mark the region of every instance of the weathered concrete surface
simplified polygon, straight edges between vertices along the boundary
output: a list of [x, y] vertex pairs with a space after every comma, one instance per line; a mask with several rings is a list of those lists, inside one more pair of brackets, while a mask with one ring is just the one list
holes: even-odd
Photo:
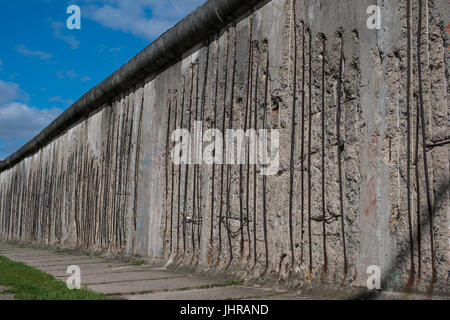
[[[354, 295], [349, 295], [341, 291], [320, 290], [316, 288], [309, 292], [288, 291], [278, 288], [271, 288], [267, 286], [251, 285], [234, 285], [225, 277], [200, 276], [178, 271], [169, 270], [143, 265], [137, 269], [132, 266], [119, 272], [103, 272], [103, 269], [97, 269], [95, 274], [86, 274], [81, 265], [81, 285], [95, 291], [102, 292], [110, 295], [114, 299], [145, 300], [225, 300], [232, 299], [237, 300], [242, 299], [287, 300], [348, 299], [360, 297], [375, 299], [450, 299], [450, 296], [428, 296], [417, 294], [410, 294], [395, 292], [382, 292], [375, 295], [361, 296], [356, 290]], [[10, 246], [5, 250], [4, 246], [0, 244], [0, 248], [3, 256], [9, 256], [14, 260], [15, 246]], [[55, 270], [48, 272], [63, 282], [67, 280], [68, 274], [55, 274]], [[7, 289], [0, 287], [0, 300], [4, 299], [11, 300], [14, 296], [1, 294]], [[56, 259], [60, 255], [58, 252], [47, 250], [48, 255]], [[33, 255], [38, 250], [30, 248], [21, 251]], [[73, 257], [76, 262], [76, 254], [65, 253], [66, 258]], [[94, 257], [90, 258], [102, 261], [110, 258]], [[45, 271], [45, 267], [39, 265], [38, 269]]]
[[[108, 262], [104, 263], [96, 263], [86, 264], [80, 265], [80, 268], [86, 272], [98, 271], [103, 273], [108, 271], [117, 270], [117, 268], [126, 267], [127, 265], [128, 264], [116, 263], [111, 263]], [[52, 265], [46, 266], [48, 265], [40, 266], [39, 267], [40, 269], [46, 271], [46, 272], [59, 271], [67, 270], [68, 265], [64, 265], [57, 265], [59, 266]]]
[[[87, 276], [102, 275], [108, 275], [115, 276], [116, 274], [123, 273], [136, 272], [140, 272], [148, 270], [148, 268], [142, 267], [127, 266], [123, 267], [115, 268], [108, 268], [110, 267], [105, 268], [104, 266], [100, 266], [96, 268], [83, 269], [83, 275]], [[56, 277], [67, 277], [66, 269], [62, 270], [61, 268], [57, 270], [46, 270], [46, 272]]]
[[[381, 3], [382, 29], [367, 29], [367, 9], [372, 0], [274, 0], [264, 2], [254, 10], [238, 18], [219, 33], [186, 51], [182, 59], [157, 74], [148, 74], [145, 81], [111, 99], [104, 108], [79, 122], [45, 147], [8, 170], [0, 173], [0, 239], [19, 242], [143, 256], [155, 262], [233, 271], [239, 276], [250, 279], [264, 278], [294, 285], [366, 286], [368, 266], [380, 266], [384, 288], [430, 290], [448, 293], [450, 248], [449, 143], [449, 35], [445, 32], [450, 10], [445, 1], [424, 1], [422, 14], [421, 67], [424, 120], [418, 118], [419, 75], [417, 53], [418, 1], [412, 1], [410, 109], [407, 113], [407, 77], [408, 73], [406, 1], [386, 0]], [[203, 120], [203, 129], [253, 126], [255, 113], [259, 129], [263, 126], [265, 105], [267, 109], [267, 128], [280, 130], [280, 168], [276, 175], [267, 177], [265, 190], [260, 165], [248, 166], [172, 165], [170, 155], [174, 147], [168, 136], [177, 128], [192, 128], [194, 120]], [[425, 181], [425, 153], [427, 157], [429, 181]], [[342, 180], [338, 179], [340, 153]], [[292, 203], [292, 220], [289, 213], [290, 199]], [[326, 89], [322, 95], [322, 75]], [[420, 131], [425, 124], [425, 139]], [[265, 102], [265, 84], [269, 95]], [[433, 277], [433, 262], [437, 270]], [[322, 137], [322, 118], [325, 133]]]
[[82, 266], [89, 266], [101, 263], [100, 261], [98, 262], [94, 262], [90, 260], [86, 260], [72, 259], [74, 260], [62, 261], [41, 262], [27, 261], [22, 261], [34, 267], [62, 267], [67, 266], [67, 262], [69, 262], [72, 264], [74, 264]]
[[[140, 271], [121, 272], [119, 273], [117, 272], [113, 274], [109, 273], [91, 275], [87, 275], [83, 276], [83, 282], [85, 285], [96, 284], [101, 284], [119, 282], [131, 282], [147, 280], [152, 280], [173, 279], [185, 277], [185, 275], [166, 271], [156, 270], [146, 271], [144, 269]], [[64, 279], [64, 277], [57, 277], [61, 279]]]
[[119, 295], [135, 293], [135, 294], [155, 291], [174, 290], [184, 290], [192, 288], [197, 288], [205, 286], [211, 286], [221, 284], [223, 280], [203, 278], [191, 276], [186, 276], [188, 277], [165, 279], [144, 280], [136, 282], [131, 282], [127, 281], [101, 284], [94, 284], [88, 285], [88, 288], [94, 291], [109, 294]]
[[257, 297], [265, 298], [275, 294], [274, 290], [252, 288], [239, 286], [235, 286], [231, 287], [220, 287], [205, 289], [193, 289], [185, 291], [165, 292], [161, 292], [138, 295], [124, 296], [125, 299], [132, 300], [203, 300], [228, 300], [245, 299]]

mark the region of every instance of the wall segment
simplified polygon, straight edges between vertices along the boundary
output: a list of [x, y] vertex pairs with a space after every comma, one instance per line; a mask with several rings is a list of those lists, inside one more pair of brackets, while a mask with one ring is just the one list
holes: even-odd
[[[378, 31], [366, 28], [367, 8], [373, 1], [298, 1], [286, 0], [258, 1], [217, 1], [208, 2], [82, 98], [37, 137], [0, 165], [0, 238], [4, 240], [132, 254], [179, 263], [233, 271], [252, 278], [261, 276], [298, 283], [365, 286], [367, 266], [380, 265], [386, 286], [404, 288], [413, 273], [417, 289], [448, 290], [449, 229], [448, 68], [448, 39], [443, 26], [449, 10], [442, 1], [424, 1], [421, 19], [422, 69], [417, 68], [418, 1], [411, 1], [411, 44], [408, 52], [407, 1], [381, 1], [383, 28]], [[173, 165], [170, 156], [174, 145], [169, 136], [177, 128], [193, 128], [194, 121], [202, 121], [204, 129], [250, 128], [280, 130], [280, 166], [277, 175], [263, 177], [260, 165]], [[424, 153], [427, 157], [428, 183], [425, 179]], [[431, 197], [432, 209], [427, 206], [427, 193]], [[423, 105], [416, 102], [422, 91]], [[407, 87], [412, 95], [407, 103]]]

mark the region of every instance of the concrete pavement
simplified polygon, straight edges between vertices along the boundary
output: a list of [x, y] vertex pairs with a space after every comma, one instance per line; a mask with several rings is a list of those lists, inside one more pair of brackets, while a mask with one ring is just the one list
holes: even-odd
[[[198, 276], [182, 272], [172, 271], [146, 265], [136, 265], [131, 262], [126, 262], [105, 257], [92, 256], [64, 251], [38, 249], [8, 244], [0, 244], [0, 255], [17, 262], [22, 262], [54, 276], [64, 282], [70, 275], [66, 273], [68, 266], [77, 265], [81, 270], [81, 280], [82, 286], [96, 292], [104, 293], [118, 299], [143, 300], [187, 300], [246, 299], [266, 297], [272, 297], [279, 292], [269, 288], [265, 289], [239, 285], [232, 285], [231, 278]], [[12, 297], [0, 294], [0, 299], [5, 298], [12, 299]]]

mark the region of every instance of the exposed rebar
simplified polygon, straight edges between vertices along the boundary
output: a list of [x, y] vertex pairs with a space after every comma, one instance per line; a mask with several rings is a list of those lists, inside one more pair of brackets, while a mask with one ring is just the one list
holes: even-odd
[[411, 22], [410, 20], [411, 0], [407, 0], [407, 74], [407, 99], [406, 97], [407, 105], [406, 115], [407, 119], [407, 209], [409, 230], [410, 244], [410, 252], [411, 274], [414, 274], [415, 270], [414, 261], [414, 252], [413, 233], [412, 228], [411, 205], [411, 118], [411, 108], [410, 104], [411, 94]]
[[336, 120], [337, 142], [338, 168], [339, 190], [340, 213], [341, 223], [342, 240], [343, 244], [344, 266], [344, 280], [347, 274], [347, 257], [346, 253], [345, 230], [345, 220], [343, 204], [343, 193], [342, 170], [342, 163], [341, 156], [342, 152], [341, 137], [340, 127], [341, 109], [342, 80], [343, 66], [343, 36], [344, 35], [340, 34], [340, 54], [339, 65], [338, 88], [337, 96], [338, 102]]
[[309, 270], [311, 273], [313, 264], [312, 257], [312, 241], [311, 218], [311, 157], [312, 132], [312, 37], [311, 30], [308, 29], [309, 49], [309, 72], [308, 79], [309, 77], [308, 91], [309, 89], [308, 104], [309, 109], [308, 112], [308, 165], [308, 210], [308, 229], [309, 251]]
[[295, 0], [293, 0], [293, 5], [294, 43], [294, 59], [293, 82], [293, 93], [292, 104], [291, 127], [291, 138], [290, 161], [290, 172], [289, 207], [289, 235], [290, 239], [291, 259], [291, 267], [293, 271], [295, 263], [294, 245], [293, 232], [293, 196], [294, 174], [295, 141], [296, 121], [296, 110], [297, 88], [297, 35], [295, 7]]
[[322, 128], [322, 213], [323, 221], [322, 225], [323, 239], [323, 271], [326, 272], [328, 263], [326, 241], [326, 201], [325, 178], [325, 172], [326, 174], [325, 165], [325, 117], [326, 112], [325, 97], [325, 84], [326, 86], [325, 77], [326, 51], [326, 39], [325, 35], [322, 35], [323, 46], [322, 47], [322, 108], [321, 112]]
[[431, 251], [432, 275], [432, 282], [434, 282], [436, 278], [436, 271], [435, 258], [434, 243], [433, 220], [433, 212], [431, 196], [429, 177], [428, 170], [427, 153], [426, 146], [426, 125], [424, 112], [423, 85], [422, 78], [421, 45], [422, 23], [422, 14], [423, 0], [419, 0], [419, 11], [417, 35], [417, 48], [418, 70], [419, 92], [420, 111], [421, 119], [421, 123], [423, 147], [423, 159], [424, 165], [425, 185], [427, 201], [429, 224], [430, 241]]

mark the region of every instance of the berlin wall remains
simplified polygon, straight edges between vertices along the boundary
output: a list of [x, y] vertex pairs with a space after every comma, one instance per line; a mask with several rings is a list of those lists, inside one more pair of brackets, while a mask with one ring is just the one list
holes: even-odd
[[[368, 266], [380, 266], [385, 288], [413, 288], [448, 293], [450, 243], [449, 174], [449, 34], [444, 30], [450, 19], [449, 1], [291, 0], [254, 1], [210, 0], [82, 98], [31, 142], [0, 164], [0, 240], [141, 256], [171, 264], [231, 271], [249, 279], [268, 278], [295, 284], [366, 286]], [[273, 175], [262, 175], [263, 164], [248, 164], [249, 152], [244, 151], [245, 164], [173, 163], [172, 154], [176, 143], [171, 138], [173, 131], [183, 128], [193, 132], [195, 121], [202, 121], [201, 135], [209, 129], [266, 129], [279, 132], [279, 166]], [[382, 9], [380, 30], [369, 28], [367, 8], [375, 3]], [[203, 141], [198, 150], [206, 148], [212, 142]]]

